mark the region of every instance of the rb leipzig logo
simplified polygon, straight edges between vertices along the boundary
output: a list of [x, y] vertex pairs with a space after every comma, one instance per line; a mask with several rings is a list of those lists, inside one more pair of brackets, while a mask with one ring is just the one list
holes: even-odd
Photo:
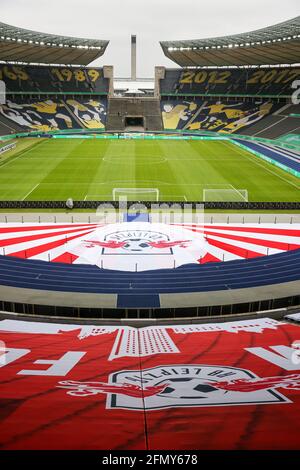
[[141, 371], [137, 370], [116, 372], [110, 375], [108, 383], [98, 382], [85, 382], [63, 381], [58, 384], [58, 388], [68, 389], [67, 394], [74, 397], [89, 397], [100, 394], [107, 394], [106, 409], [118, 408], [134, 410], [152, 410], [183, 407], [202, 407], [286, 403], [290, 401], [278, 391], [279, 388], [287, 390], [300, 391], [300, 374], [293, 374], [285, 376], [260, 378], [248, 370], [225, 366], [197, 365], [169, 365], [167, 366], [159, 366], [143, 371], [141, 384]]
[[187, 264], [196, 264], [204, 257], [208, 250], [208, 243], [203, 233], [196, 233], [183, 227], [171, 226], [165, 224], [131, 223], [111, 225], [99, 228], [90, 235], [68, 245], [68, 251], [77, 256], [77, 263], [84, 264], [93, 264], [101, 268], [122, 271], [141, 271], [163, 269], [172, 269]]

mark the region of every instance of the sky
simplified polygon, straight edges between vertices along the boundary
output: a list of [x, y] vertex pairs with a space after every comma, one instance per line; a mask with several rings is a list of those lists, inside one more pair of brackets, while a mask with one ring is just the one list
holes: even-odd
[[130, 77], [130, 34], [137, 34], [138, 60], [137, 71], [139, 77], [153, 77], [155, 65], [177, 66], [165, 57], [159, 44], [159, 40], [196, 39], [245, 32], [272, 25], [292, 18], [300, 14], [299, 0], [286, 0], [284, 2], [277, 0], [166, 0], [0, 0], [1, 21], [12, 25], [49, 33], [82, 37], [110, 40], [106, 53], [92, 65], [114, 65], [114, 76], [120, 78]]

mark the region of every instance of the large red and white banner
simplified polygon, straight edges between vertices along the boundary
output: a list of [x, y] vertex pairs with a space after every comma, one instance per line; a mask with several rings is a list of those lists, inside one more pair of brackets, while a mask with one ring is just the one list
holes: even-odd
[[266, 256], [300, 248], [300, 224], [232, 224], [228, 225], [212, 224], [172, 224], [141, 222], [124, 222], [111, 224], [0, 224], [0, 254], [9, 256], [54, 262], [96, 265], [100, 268], [127, 271], [138, 271], [173, 268], [188, 264], [203, 264], [209, 262], [228, 261]]
[[0, 449], [242, 449], [300, 449], [300, 330], [298, 326], [269, 319], [260, 319], [235, 322], [200, 325], [170, 326], [156, 326], [139, 329], [129, 327], [77, 325], [6, 320], [0, 321]]

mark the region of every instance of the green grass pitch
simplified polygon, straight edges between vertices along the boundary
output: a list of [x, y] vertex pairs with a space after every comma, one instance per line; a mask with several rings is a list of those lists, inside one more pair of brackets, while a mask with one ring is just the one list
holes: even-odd
[[[300, 201], [300, 180], [292, 175], [266, 162], [233, 144], [224, 141], [136, 140], [64, 139], [48, 139], [26, 149], [23, 142], [18, 143], [17, 153], [12, 155], [4, 154], [5, 159], [0, 166], [0, 200], [65, 200], [70, 197], [76, 200], [113, 200], [113, 188], [131, 188], [128, 192], [129, 199], [155, 200], [155, 192], [147, 192], [142, 189], [151, 188], [158, 189], [160, 201], [203, 201], [203, 189], [216, 190], [216, 196], [222, 189], [231, 190], [224, 193], [224, 199], [239, 195], [238, 190], [248, 190], [249, 201]], [[134, 194], [133, 188], [139, 188], [139, 193]], [[210, 201], [214, 194], [210, 190]]]

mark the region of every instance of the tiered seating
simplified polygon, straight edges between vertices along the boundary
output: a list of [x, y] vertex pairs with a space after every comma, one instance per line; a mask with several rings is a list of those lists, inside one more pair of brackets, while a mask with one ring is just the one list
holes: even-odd
[[5, 117], [0, 113], [0, 135], [6, 135], [13, 134], [16, 132], [20, 132], [24, 130], [24, 129], [15, 122], [13, 122]]
[[39, 92], [54, 93], [64, 93], [68, 92], [77, 93], [91, 93], [108, 94], [108, 80], [103, 78], [103, 69], [99, 68], [58, 67], [36, 66], [18, 66], [6, 65], [0, 65], [0, 77], [6, 84], [7, 92], [16, 92], [35, 93]]
[[258, 135], [266, 129], [276, 124], [281, 121], [282, 121], [282, 117], [281, 117], [274, 115], [271, 115], [267, 116], [263, 119], [246, 128], [243, 129], [241, 133], [244, 135], [253, 136]]
[[61, 129], [83, 128], [88, 129], [104, 129], [106, 120], [106, 98], [90, 98], [78, 97], [63, 100], [52, 96], [47, 99], [18, 98], [12, 101], [9, 97], [5, 105], [0, 105], [0, 117], [7, 127], [20, 131], [28, 130], [49, 132]]
[[[79, 293], [83, 298], [81, 305], [85, 302], [92, 303], [92, 297], [87, 298], [85, 294], [102, 294], [94, 300], [98, 307], [107, 305], [109, 295], [111, 302], [116, 304], [111, 307], [160, 307], [162, 302], [165, 307], [169, 302], [173, 305], [172, 295], [180, 294], [180, 298], [176, 296], [178, 307], [189, 303], [189, 295], [199, 293], [209, 293], [215, 300], [224, 294], [226, 298], [233, 299], [237, 302], [240, 294], [247, 301], [258, 297], [258, 288], [262, 286], [269, 286], [264, 294], [276, 298], [289, 296], [288, 283], [295, 287], [295, 294], [298, 286], [294, 286], [294, 281], [300, 282], [300, 250], [295, 250], [266, 257], [255, 258], [247, 260], [240, 260], [223, 263], [211, 263], [203, 265], [187, 265], [171, 270], [162, 270], [143, 272], [122, 272], [106, 270], [102, 270], [95, 266], [85, 265], [72, 265], [20, 259], [11, 257], [0, 256], [0, 286], [14, 288], [15, 301], [20, 301], [19, 288], [26, 289], [25, 297], [33, 304], [34, 295], [30, 294], [30, 289], [39, 292], [44, 297], [43, 291], [57, 292], [58, 299], [62, 299], [60, 292], [72, 293], [70, 302], [79, 302], [78, 297]], [[64, 306], [68, 303], [67, 294], [64, 298]], [[198, 298], [191, 299], [197, 304]], [[55, 302], [52, 295], [51, 300]]]
[[275, 139], [283, 135], [291, 133], [292, 134], [296, 134], [300, 132], [300, 119], [296, 116], [300, 115], [300, 105], [285, 105], [277, 112], [273, 115], [267, 117], [252, 126], [248, 129], [244, 129], [242, 133], [246, 135], [256, 136], [258, 137], [270, 139]]
[[221, 131], [224, 133], [242, 133], [243, 130], [256, 123], [281, 107], [270, 101], [266, 101], [260, 100], [254, 103], [242, 101], [211, 100], [191, 99], [179, 99], [163, 100], [161, 104], [163, 123], [165, 129], [204, 130], [207, 131]]
[[172, 95], [176, 94], [183, 95], [213, 95], [222, 96], [226, 95], [235, 96], [241, 95], [248, 96], [258, 95], [271, 96], [290, 96], [294, 90], [291, 87], [292, 83], [300, 77], [300, 69], [290, 68], [281, 69], [262, 68], [258, 69], [200, 69], [192, 70], [172, 69], [166, 70], [165, 78], [161, 82], [161, 95]]
[[68, 99], [64, 101], [66, 108], [70, 111], [72, 115], [80, 125], [82, 127], [88, 129], [104, 129], [106, 121], [106, 117], [107, 103], [106, 98], [94, 98], [88, 99], [76, 97], [75, 99]]
[[274, 139], [278, 138], [283, 135], [288, 134], [292, 134], [300, 131], [300, 118], [290, 118], [280, 119], [279, 121], [271, 126], [265, 126], [264, 130], [258, 133], [257, 137], [269, 139]]
[[37, 66], [20, 66], [5, 64], [0, 66], [0, 80], [4, 81], [6, 85], [7, 100], [5, 105], [0, 105], [0, 135], [31, 130], [48, 132], [63, 129], [83, 128], [88, 129], [104, 129], [106, 120], [107, 97], [109, 84], [108, 79], [103, 78], [103, 69], [97, 68], [59, 67]]

